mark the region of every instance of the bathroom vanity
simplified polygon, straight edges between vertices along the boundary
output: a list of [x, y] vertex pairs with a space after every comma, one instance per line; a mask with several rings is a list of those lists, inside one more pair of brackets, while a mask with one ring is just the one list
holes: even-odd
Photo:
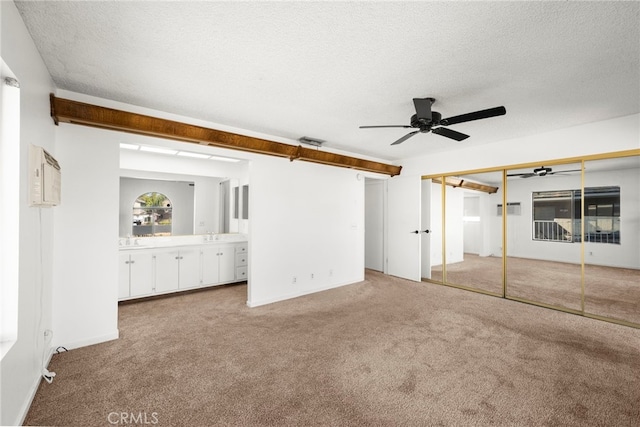
[[119, 238], [119, 300], [126, 300], [238, 282], [247, 280], [248, 245], [247, 235], [234, 233], [232, 234], [211, 234], [195, 236], [132, 238]]

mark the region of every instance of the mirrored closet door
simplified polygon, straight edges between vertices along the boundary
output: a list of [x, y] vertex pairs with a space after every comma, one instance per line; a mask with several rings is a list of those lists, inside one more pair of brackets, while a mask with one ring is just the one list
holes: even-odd
[[[431, 258], [429, 263], [423, 262], [423, 277], [435, 282], [444, 283], [443, 258], [443, 248], [444, 244], [443, 237], [443, 187], [441, 183], [442, 178], [435, 178], [432, 180], [425, 180], [422, 184], [430, 186], [429, 205], [423, 205], [423, 209], [429, 209], [430, 215], [430, 223], [427, 229], [429, 230], [429, 238], [428, 242], [429, 246], [428, 256]], [[425, 267], [429, 269], [428, 273], [425, 271]]]
[[582, 281], [581, 276], [580, 205], [581, 175], [581, 163], [572, 163], [507, 170], [507, 198], [506, 221], [506, 245], [507, 249], [506, 272], [506, 296], [527, 302], [532, 302], [566, 310], [581, 311]]
[[635, 156], [612, 159], [585, 161], [584, 193], [582, 222], [583, 221], [585, 296], [585, 313], [632, 323], [640, 324], [640, 157]]
[[469, 175], [463, 175], [446, 178], [445, 212], [446, 236], [445, 242], [446, 252], [446, 281], [450, 284], [500, 296], [503, 294], [502, 261], [502, 222], [498, 211], [501, 205], [502, 172], [486, 172]]

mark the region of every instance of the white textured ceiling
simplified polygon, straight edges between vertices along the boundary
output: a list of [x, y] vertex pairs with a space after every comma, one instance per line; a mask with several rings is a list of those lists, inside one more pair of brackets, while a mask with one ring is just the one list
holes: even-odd
[[[393, 160], [548, 131], [640, 112], [640, 2], [172, 2], [115, 2], [17, 1], [18, 8], [54, 80], [60, 88], [295, 140], [304, 135], [326, 140], [326, 146]], [[420, 134], [395, 147], [388, 145], [412, 129], [358, 129], [359, 125], [407, 124], [414, 111], [412, 97], [436, 97], [434, 109], [446, 117], [502, 105], [507, 109], [507, 115], [450, 127], [472, 136], [461, 144], [435, 134]]]

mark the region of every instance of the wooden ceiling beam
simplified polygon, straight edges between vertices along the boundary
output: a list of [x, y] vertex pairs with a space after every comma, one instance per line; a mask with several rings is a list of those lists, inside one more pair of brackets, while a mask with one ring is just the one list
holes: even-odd
[[[445, 179], [445, 184], [451, 186], [455, 188], [462, 188], [475, 190], [488, 193], [489, 194], [493, 194], [497, 192], [499, 188], [492, 186], [462, 179], [454, 176], [446, 176]], [[432, 182], [437, 183], [442, 183], [442, 179], [439, 177], [432, 178]]]
[[76, 124], [174, 140], [185, 142], [288, 158], [292, 160], [299, 160], [395, 176], [400, 174], [401, 166], [388, 164], [277, 142], [228, 132], [170, 120], [123, 111], [56, 97], [51, 93], [50, 98], [51, 115], [56, 125], [63, 123]]

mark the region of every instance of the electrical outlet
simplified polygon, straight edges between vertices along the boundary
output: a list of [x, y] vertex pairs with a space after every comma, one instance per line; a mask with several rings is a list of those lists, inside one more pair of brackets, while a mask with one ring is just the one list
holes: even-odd
[[297, 278], [294, 276], [293, 275], [292, 282], [294, 285], [297, 281]]
[[314, 273], [311, 273], [311, 279], [314, 279]]

